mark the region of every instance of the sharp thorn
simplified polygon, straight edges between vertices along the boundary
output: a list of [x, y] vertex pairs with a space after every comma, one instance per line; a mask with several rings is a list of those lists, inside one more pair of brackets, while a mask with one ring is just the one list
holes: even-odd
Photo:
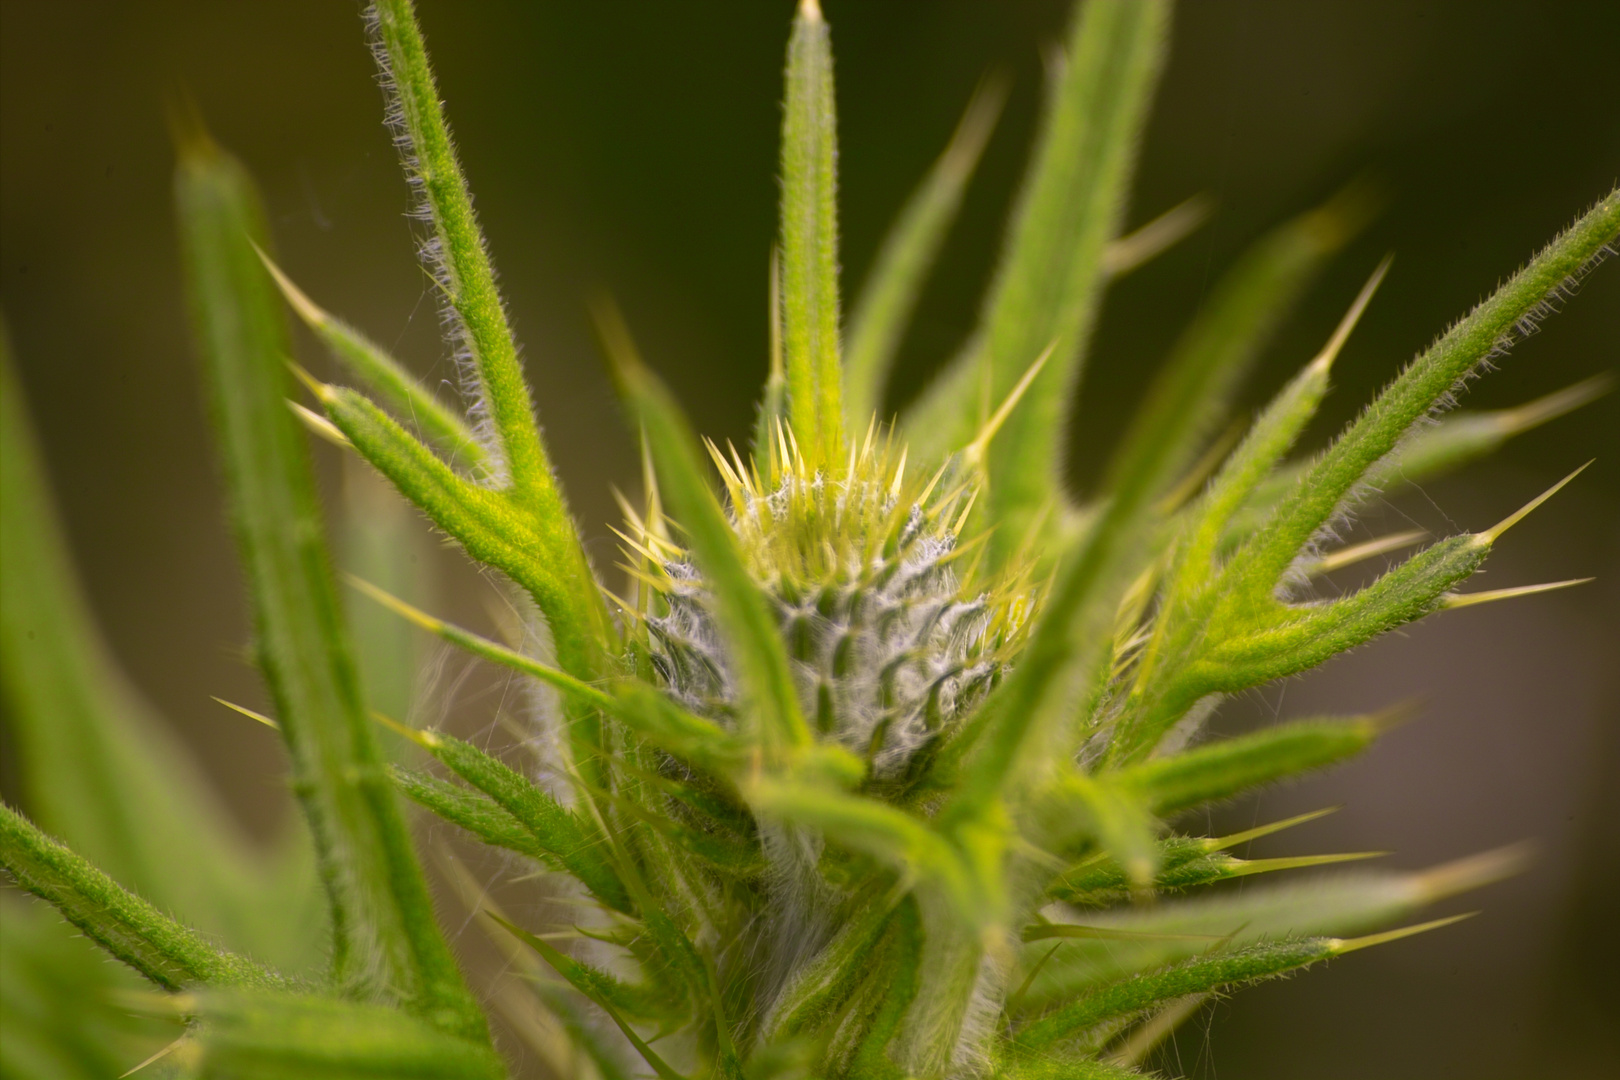
[[1393, 260], [1393, 255], [1386, 255], [1371, 275], [1322, 350], [1312, 361], [1310, 366], [1319, 368], [1325, 373], [1331, 366], [1370, 302], [1388, 271]]
[[1361, 561], [1410, 546], [1424, 539], [1429, 535], [1427, 531], [1419, 529], [1392, 534], [1329, 553], [1306, 565], [1305, 572], [1313, 576], [1334, 571]]
[[1503, 534], [1536, 509], [1579, 475], [1593, 463], [1589, 460], [1520, 509], [1490, 529], [1474, 535], [1474, 541], [1477, 545], [1489, 547]]
[[1528, 842], [1521, 842], [1459, 859], [1415, 874], [1413, 878], [1417, 902], [1427, 904], [1499, 881], [1523, 872], [1534, 858], [1534, 846]]
[[1204, 840], [1204, 845], [1208, 851], [1224, 850], [1252, 841], [1337, 812], [1340, 807], [1329, 807], [1299, 815], [1223, 837]]
[[1429, 921], [1397, 929], [1350, 939], [1330, 939], [1330, 948], [1332, 955], [1342, 955], [1346, 953], [1391, 942], [1456, 923], [1479, 914], [1477, 911]]
[[231, 710], [276, 730], [280, 731], [281, 727], [278, 721], [268, 716], [216, 696], [211, 696], [213, 700]]
[[324, 404], [334, 400], [336, 393], [335, 388], [317, 379], [298, 363], [290, 358], [286, 358], [285, 362], [294, 375], [311, 393], [317, 400]]
[[299, 403], [288, 399], [287, 404], [297, 418], [311, 433], [336, 446], [346, 449], [353, 449], [353, 444], [343, 432], [327, 418]]
[[1442, 609], [1449, 610], [1558, 590], [1590, 582], [1596, 578], [1586, 577], [1555, 582], [1468, 593], [1446, 593], [1442, 599]]
[[1055, 339], [1036, 359], [1008, 394], [994, 414], [987, 420], [976, 437], [963, 451], [964, 457], [974, 464], [982, 461], [994, 436], [1009, 417], [1021, 398], [1029, 388], [1055, 350], [1057, 343]]
[[1502, 434], [1516, 435], [1573, 411], [1610, 392], [1617, 381], [1612, 373], [1604, 372], [1525, 404], [1495, 413]]

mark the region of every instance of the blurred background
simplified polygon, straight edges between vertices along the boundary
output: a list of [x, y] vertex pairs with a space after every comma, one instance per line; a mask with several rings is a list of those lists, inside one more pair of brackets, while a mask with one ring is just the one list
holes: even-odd
[[[310, 294], [432, 378], [453, 380], [428, 279], [415, 261], [408, 207], [355, 3], [323, 1], [98, 3], [2, 0], [0, 34], [0, 299], [78, 567], [117, 657], [214, 777], [224, 798], [254, 836], [270, 838], [290, 811], [276, 737], [220, 709], [209, 695], [262, 706], [186, 332], [170, 206], [164, 99], [186, 93], [264, 185], [282, 263]], [[1443, 615], [1292, 682], [1227, 703], [1221, 727], [1421, 699], [1423, 715], [1351, 766], [1216, 814], [1217, 831], [1333, 804], [1345, 809], [1265, 847], [1264, 854], [1387, 848], [1391, 865], [1418, 867], [1529, 837], [1541, 852], [1530, 873], [1449, 905], [1485, 913], [1464, 925], [1222, 1001], [1183, 1029], [1165, 1067], [1193, 1077], [1610, 1076], [1620, 1037], [1620, 481], [1620, 395], [1609, 395], [1458, 476], [1371, 503], [1368, 533], [1420, 526], [1439, 534], [1491, 525], [1589, 457], [1597, 464], [1505, 540], [1476, 588], [1596, 576], [1580, 589]], [[1252, 408], [1317, 349], [1375, 262], [1393, 250], [1394, 270], [1338, 365], [1338, 387], [1312, 437], [1319, 445], [1413, 354], [1620, 178], [1620, 119], [1613, 70], [1620, 6], [1611, 1], [1204, 0], [1182, 6], [1128, 216], [1135, 225], [1200, 192], [1217, 207], [1202, 230], [1113, 289], [1094, 346], [1073, 438], [1072, 481], [1085, 493], [1155, 366], [1219, 272], [1249, 240], [1365, 173], [1384, 185], [1388, 207], [1313, 290], [1267, 353], [1243, 404]], [[420, 13], [560, 472], [601, 570], [615, 562], [609, 484], [635, 491], [637, 464], [593, 344], [583, 300], [601, 287], [618, 297], [645, 352], [708, 435], [745, 441], [766, 361], [766, 264], [775, 226], [774, 164], [789, 2], [422, 3]], [[890, 219], [945, 141], [978, 79], [992, 71], [1011, 78], [1012, 97], [916, 319], [888, 405], [902, 407], [969, 331], [1035, 122], [1043, 58], [1067, 19], [1065, 0], [825, 3], [837, 55], [844, 288], [857, 289]], [[1466, 397], [1470, 409], [1518, 404], [1620, 364], [1620, 266], [1608, 267]], [[494, 588], [420, 528], [419, 588], [461, 621], [488, 628]], [[499, 693], [440, 659], [425, 663], [418, 706], [486, 723]], [[317, 451], [334, 503], [345, 484], [336, 451]], [[329, 371], [306, 339], [303, 359]]]

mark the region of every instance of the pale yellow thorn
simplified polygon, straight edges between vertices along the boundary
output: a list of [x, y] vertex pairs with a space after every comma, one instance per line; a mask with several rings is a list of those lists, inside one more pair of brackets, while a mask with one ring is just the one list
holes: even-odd
[[1586, 577], [1555, 582], [1462, 594], [1456, 593], [1448, 593], [1443, 596], [1441, 605], [1443, 610], [1452, 610], [1476, 605], [1558, 590], [1590, 582], [1596, 578]]
[[1342, 955], [1346, 953], [1391, 942], [1456, 923], [1472, 917], [1479, 912], [1469, 912], [1463, 914], [1438, 919], [1397, 929], [1350, 939], [1329, 938], [1329, 947], [1334, 955]]
[[1384, 851], [1366, 851], [1360, 852], [1239, 860], [1237, 864], [1229, 868], [1230, 876], [1237, 877], [1294, 869], [1316, 867], [1375, 858], [1387, 857], [1392, 852]]
[[908, 456], [909, 447], [902, 447], [900, 459], [895, 469], [894, 478], [889, 491], [889, 496], [897, 498], [901, 492]]
[[211, 696], [213, 700], [229, 709], [275, 730], [280, 730], [281, 726], [278, 721], [268, 716], [216, 696]]
[[1182, 479], [1160, 499], [1156, 507], [1159, 513], [1169, 515], [1193, 497], [1240, 440], [1245, 427], [1240, 421], [1229, 426], [1225, 432], [1211, 444]]
[[362, 578], [352, 574], [344, 574], [345, 578], [350, 585], [376, 602], [423, 629], [436, 634], [442, 630], [445, 623]]
[[1378, 538], [1332, 552], [1306, 565], [1305, 569], [1308, 574], [1314, 575], [1328, 573], [1373, 557], [1410, 546], [1424, 539], [1429, 535], [1425, 529], [1401, 532]]
[[330, 314], [313, 302], [279, 267], [257, 244], [249, 240], [289, 305], [300, 318], [313, 329], [323, 329], [333, 320]]
[[1536, 498], [1492, 528], [1474, 535], [1473, 540], [1476, 546], [1490, 547], [1503, 534], [1536, 509], [1579, 475], [1594, 462], [1589, 460]]
[[336, 393], [333, 387], [317, 379], [294, 360], [289, 358], [284, 361], [297, 379], [304, 384], [314, 397], [323, 404], [328, 403], [336, 398]]
[[352, 449], [353, 445], [346, 435], [326, 418], [296, 401], [288, 400], [287, 404], [299, 421], [312, 433], [335, 446], [346, 449]]
[[982, 462], [991, 441], [1040, 372], [1055, 350], [1057, 343], [1055, 339], [1033, 362], [996, 411], [985, 423], [976, 437], [963, 451], [964, 458], [969, 462], [975, 464]]
[[1369, 278], [1323, 349], [1311, 362], [1310, 366], [1324, 373], [1330, 368], [1370, 302], [1388, 271], [1394, 255], [1386, 255]]
[[801, 0], [800, 5], [800, 15], [807, 20], [821, 21], [823, 17], [821, 9], [818, 0]]
[[1612, 390], [1616, 380], [1612, 373], [1604, 372], [1520, 406], [1497, 413], [1498, 425], [1504, 434], [1518, 434], [1579, 408]]
[[442, 740], [433, 732], [415, 729], [393, 719], [380, 711], [372, 710], [370, 715], [375, 721], [392, 730], [409, 740], [425, 748], [433, 748], [441, 745]]
[[1223, 837], [1205, 840], [1205, 848], [1211, 852], [1230, 848], [1328, 815], [1337, 811], [1339, 807], [1329, 807], [1299, 815]]
[[163, 1059], [180, 1048], [192, 1037], [188, 1031], [149, 1056], [138, 1064], [120, 1074], [118, 1080], [124, 1080], [151, 1065]]
[[1530, 842], [1521, 842], [1458, 859], [1414, 875], [1414, 892], [1418, 903], [1427, 904], [1499, 881], [1523, 872], [1533, 859], [1534, 847]]
[[955, 524], [950, 531], [955, 534], [960, 535], [964, 528], [978, 496], [980, 489], [975, 489], [969, 494], [964, 507]]
[[1185, 200], [1128, 234], [1109, 243], [1103, 252], [1102, 265], [1104, 272], [1112, 276], [1120, 276], [1144, 264], [1177, 243], [1199, 227], [1208, 219], [1213, 208], [1213, 200], [1201, 193]]

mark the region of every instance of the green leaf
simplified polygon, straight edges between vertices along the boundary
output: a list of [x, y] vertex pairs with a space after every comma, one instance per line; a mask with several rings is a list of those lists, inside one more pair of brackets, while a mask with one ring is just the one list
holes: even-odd
[[805, 747], [811, 743], [810, 730], [801, 713], [786, 650], [767, 599], [746, 569], [735, 534], [708, 481], [695, 435], [667, 388], [641, 364], [624, 325], [613, 311], [599, 310], [598, 324], [624, 400], [643, 433], [657, 469], [661, 496], [687, 534], [691, 549], [715, 599], [717, 620], [746, 702], [739, 710], [750, 735], [770, 754]]
[[407, 167], [433, 226], [429, 256], [476, 376], [480, 405], [487, 412], [509, 479], [519, 499], [566, 516], [536, 424], [515, 341], [510, 330], [485, 243], [452, 142], [427, 54], [410, 0], [376, 0], [369, 13], [378, 47], [375, 51], [398, 115], [393, 114]]
[[395, 1010], [370, 1004], [307, 995], [209, 992], [197, 996], [195, 1007], [204, 1022], [199, 1028], [200, 1075], [240, 1080], [406, 1080], [502, 1080], [507, 1074], [501, 1059], [486, 1045], [472, 1044]]
[[[476, 378], [477, 412], [486, 416], [501, 455], [501, 497], [461, 508], [454, 521], [474, 527], [464, 536], [440, 521], [476, 557], [512, 575], [532, 595], [551, 628], [560, 665], [584, 679], [602, 675], [618, 640], [540, 436], [521, 365], [463, 175], [453, 147], [411, 0], [378, 0], [371, 8], [378, 58], [395, 101], [407, 166], [435, 230], [428, 250]], [[334, 422], [397, 484], [403, 476], [414, 483], [401, 489], [437, 520], [449, 508], [441, 472], [382, 423], [381, 415], [364, 418], [371, 438], [361, 441], [333, 415]], [[576, 766], [589, 776], [600, 745], [587, 720], [574, 724]], [[367, 448], [377, 442], [389, 457], [379, 461]]]
[[986, 520], [999, 523], [991, 541], [990, 566], [1003, 565], [1019, 548], [1033, 523], [1046, 507], [1062, 504], [1063, 427], [1072, 411], [1084, 353], [1106, 279], [1105, 248], [1118, 231], [1136, 152], [1165, 49], [1170, 6], [1159, 0], [1092, 0], [1079, 6], [1025, 186], [1009, 227], [1002, 263], [989, 292], [981, 322], [982, 342], [974, 361], [975, 374], [963, 382], [954, 445], [961, 446], [1043, 350], [1056, 341], [1055, 353], [1021, 408], [1011, 418], [990, 449]]
[[510, 850], [541, 862], [555, 861], [555, 854], [540, 845], [533, 834], [509, 811], [483, 792], [469, 789], [415, 770], [393, 767], [390, 773], [402, 793], [409, 799], [443, 819], [470, 832], [484, 843]]
[[964, 192], [997, 121], [1006, 96], [1005, 83], [994, 79], [978, 86], [947, 147], [908, 202], [886, 236], [855, 305], [846, 339], [844, 376], [845, 422], [848, 431], [859, 433], [879, 413], [895, 355], [925, 281], [956, 215]]
[[1228, 570], [1252, 596], [1269, 593], [1317, 532], [1347, 506], [1357, 486], [1369, 472], [1420, 421], [1447, 402], [1448, 397], [1484, 360], [1501, 354], [1537, 323], [1551, 301], [1573, 286], [1605, 254], [1620, 235], [1620, 189], [1604, 198], [1406, 368], [1310, 468], [1272, 517], [1267, 527], [1237, 554]]
[[454, 773], [506, 810], [533, 838], [535, 843], [546, 855], [547, 863], [572, 874], [605, 904], [623, 913], [631, 910], [630, 898], [607, 856], [608, 850], [600, 831], [557, 802], [555, 798], [494, 757], [461, 740], [439, 732], [402, 730]]
[[1307, 719], [1274, 726], [1242, 736], [1224, 739], [1127, 767], [1114, 775], [1118, 782], [1141, 793], [1156, 814], [1168, 815], [1228, 798], [1349, 759], [1368, 748], [1398, 714], [1384, 713], [1346, 719]]
[[1053, 1011], [1015, 1032], [1015, 1046], [1037, 1052], [1082, 1034], [1108, 1020], [1135, 1015], [1174, 999], [1192, 994], [1242, 986], [1286, 974], [1337, 954], [1335, 939], [1311, 938], [1262, 943], [1189, 961], [1091, 989], [1080, 998]]
[[107, 963], [106, 954], [48, 907], [8, 890], [0, 894], [0, 1027], [0, 1076], [41, 1080], [103, 1080], [125, 1073], [131, 1066], [162, 1050], [184, 1031], [180, 1024], [134, 1015], [119, 1003], [126, 996], [150, 993], [150, 987], [129, 968]]
[[[1521, 871], [1528, 859], [1524, 848], [1508, 848], [1475, 855], [1420, 872], [1362, 869], [1249, 886], [1237, 890], [1109, 911], [1078, 911], [1070, 921], [1103, 931], [1090, 937], [1068, 939], [1032, 981], [1025, 999], [1033, 1010], [1075, 998], [1092, 988], [1164, 965], [1177, 963], [1208, 950], [1212, 939], [1220, 939], [1233, 948], [1285, 937], [1363, 934], [1411, 917], [1426, 906]], [[1051, 947], [1039, 940], [1023, 946], [1023, 963], [1033, 964]]]
[[194, 760], [130, 684], [98, 630], [67, 554], [70, 550], [50, 498], [5, 336], [0, 327], [0, 604], [0, 669], [18, 775], [29, 810], [42, 825], [158, 905], [184, 914], [198, 926], [245, 950], [300, 969], [316, 958], [308, 942], [320, 919], [314, 878], [305, 849], [291, 853], [271, 874], [233, 822]]
[[1157, 498], [1180, 476], [1214, 427], [1225, 421], [1233, 393], [1283, 318], [1314, 279], [1327, 260], [1355, 232], [1366, 216], [1366, 197], [1353, 188], [1330, 203], [1276, 229], [1249, 248], [1215, 286], [1212, 294], [1174, 347], [1165, 366], [1155, 378], [1111, 462], [1102, 492], [1106, 498]]
[[396, 360], [357, 329], [319, 307], [291, 281], [267, 255], [264, 262], [289, 306], [322, 341], [343, 367], [416, 425], [429, 440], [439, 446], [451, 459], [473, 468], [486, 465], [485, 449], [467, 423]]
[[276, 986], [284, 984], [283, 978], [255, 962], [217, 948], [201, 934], [181, 924], [122, 886], [64, 845], [52, 839], [10, 807], [0, 803], [0, 864], [18, 885], [55, 906], [60, 913], [104, 949], [165, 990], [203, 984]]
[[308, 818], [332, 911], [335, 978], [350, 993], [370, 992], [373, 973], [416, 1014], [454, 1034], [477, 1041], [487, 1039], [487, 1027], [434, 920], [431, 899], [365, 712], [331, 572], [308, 454], [300, 429], [287, 408], [286, 332], [277, 296], [256, 251], [265, 245], [264, 216], [250, 178], [240, 166], [198, 131], [184, 135], [175, 185], [182, 247], [195, 332], [213, 407], [233, 523], [250, 591], [258, 651], [292, 760], [294, 784]]
[[788, 49], [781, 159], [781, 243], [785, 364], [788, 409], [794, 434], [810, 468], [837, 474], [844, 468], [844, 439], [841, 388], [836, 192], [836, 120], [829, 32], [816, 0], [800, 0]]

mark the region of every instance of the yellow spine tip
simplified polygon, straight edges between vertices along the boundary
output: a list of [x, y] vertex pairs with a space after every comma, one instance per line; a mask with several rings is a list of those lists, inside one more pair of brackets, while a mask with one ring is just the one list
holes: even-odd
[[1329, 948], [1332, 955], [1339, 955], [1391, 942], [1444, 927], [1473, 917], [1480, 913], [1475, 911], [1429, 921], [1397, 929], [1350, 939], [1329, 938]]
[[1432, 903], [1450, 896], [1485, 886], [1523, 872], [1534, 859], [1535, 849], [1530, 842], [1521, 842], [1452, 861], [1414, 875], [1415, 899], [1420, 904]]
[[1442, 610], [1450, 610], [1559, 590], [1591, 582], [1594, 577], [1586, 577], [1555, 582], [1466, 593], [1447, 593], [1442, 598]]
[[1473, 540], [1476, 546], [1489, 547], [1507, 531], [1527, 516], [1588, 468], [1594, 462], [1589, 460], [1520, 509], [1489, 529], [1474, 535]]

